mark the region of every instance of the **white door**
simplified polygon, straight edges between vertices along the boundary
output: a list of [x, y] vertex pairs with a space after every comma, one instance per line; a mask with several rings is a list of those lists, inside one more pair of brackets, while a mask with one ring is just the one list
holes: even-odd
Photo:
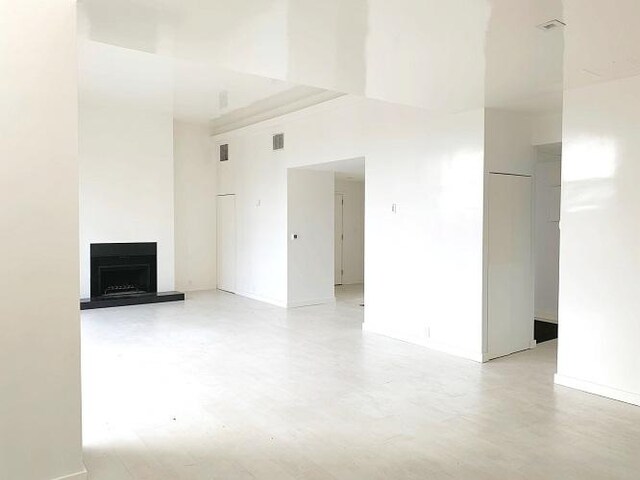
[[217, 283], [218, 289], [233, 293], [235, 293], [236, 283], [236, 224], [235, 195], [223, 195], [217, 197]]
[[343, 194], [335, 194], [335, 238], [334, 242], [335, 252], [334, 258], [335, 266], [335, 285], [342, 285], [343, 281], [343, 249], [344, 237], [343, 228], [344, 198]]
[[532, 177], [508, 175], [490, 174], [488, 189], [488, 325], [488, 348], [489, 358], [496, 358], [530, 348], [533, 339], [534, 321], [534, 300], [532, 254]]

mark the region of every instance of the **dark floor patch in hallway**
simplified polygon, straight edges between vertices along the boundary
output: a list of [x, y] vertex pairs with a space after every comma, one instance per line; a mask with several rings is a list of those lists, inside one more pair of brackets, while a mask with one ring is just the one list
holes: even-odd
[[558, 324], [543, 321], [535, 320], [534, 333], [534, 337], [537, 343], [541, 343], [558, 338]]

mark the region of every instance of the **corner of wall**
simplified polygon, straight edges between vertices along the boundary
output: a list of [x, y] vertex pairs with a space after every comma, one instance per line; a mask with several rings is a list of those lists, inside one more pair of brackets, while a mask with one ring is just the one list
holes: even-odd
[[556, 373], [554, 376], [554, 383], [557, 385], [588, 393], [634, 405], [640, 406], [640, 394], [635, 393], [622, 390], [571, 377]]
[[84, 465], [82, 470], [78, 472], [53, 479], [54, 480], [88, 480], [88, 472]]

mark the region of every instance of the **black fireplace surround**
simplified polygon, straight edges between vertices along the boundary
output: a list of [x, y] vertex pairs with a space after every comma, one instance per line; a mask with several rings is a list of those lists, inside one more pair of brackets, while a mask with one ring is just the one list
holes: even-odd
[[91, 298], [81, 300], [81, 309], [84, 309], [184, 300], [184, 294], [177, 292], [157, 293], [157, 243], [152, 242], [144, 243], [99, 243], [90, 245], [90, 286]]
[[91, 292], [91, 298], [126, 296], [157, 292], [157, 243], [105, 243], [103, 244], [91, 244], [90, 248]]

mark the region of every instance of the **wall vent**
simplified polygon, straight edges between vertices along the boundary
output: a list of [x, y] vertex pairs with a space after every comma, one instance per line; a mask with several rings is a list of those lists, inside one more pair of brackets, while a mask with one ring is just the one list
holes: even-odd
[[537, 25], [537, 28], [544, 31], [550, 31], [558, 29], [560, 29], [565, 26], [566, 26], [566, 24], [556, 19], [552, 20], [539, 25]]
[[273, 135], [273, 150], [280, 150], [284, 149], [284, 133], [280, 133]]
[[229, 160], [229, 145], [227, 144], [223, 144], [221, 145], [220, 146], [220, 162], [224, 162]]

